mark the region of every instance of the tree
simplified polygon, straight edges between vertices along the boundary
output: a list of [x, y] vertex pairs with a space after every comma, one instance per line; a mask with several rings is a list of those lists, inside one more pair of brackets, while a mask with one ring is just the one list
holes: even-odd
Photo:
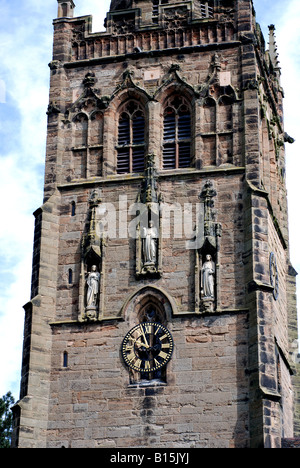
[[15, 402], [11, 392], [9, 392], [0, 399], [0, 448], [10, 448], [12, 431], [13, 416], [12, 413], [11, 408]]

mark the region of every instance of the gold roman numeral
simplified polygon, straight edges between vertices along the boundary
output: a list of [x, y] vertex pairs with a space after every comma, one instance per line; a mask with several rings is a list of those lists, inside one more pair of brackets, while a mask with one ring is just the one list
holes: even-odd
[[163, 335], [161, 338], [160, 336], [160, 341], [162, 341], [167, 338], [168, 338], [168, 335], [167, 334]]
[[132, 350], [130, 354], [127, 356], [127, 360], [131, 363], [136, 357], [136, 356], [133, 350]]
[[138, 368], [139, 370], [141, 368], [142, 360], [138, 358], [137, 357], [136, 363], [135, 361], [134, 366]]
[[153, 333], [153, 326], [148, 324], [145, 324], [143, 328], [144, 328], [145, 332], [145, 333], [149, 334]]
[[159, 355], [164, 361], [168, 356], [168, 354], [163, 351], [162, 350], [159, 354]]
[[164, 349], [169, 349], [170, 347], [170, 343], [164, 343], [160, 346]]
[[149, 361], [145, 361], [145, 368], [144, 368], [146, 372], [149, 372], [151, 368], [150, 363]]

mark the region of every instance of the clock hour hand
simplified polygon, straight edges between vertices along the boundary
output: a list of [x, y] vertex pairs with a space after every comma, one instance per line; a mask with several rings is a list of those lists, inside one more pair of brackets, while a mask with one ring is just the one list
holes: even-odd
[[145, 344], [140, 341], [139, 342], [139, 338], [135, 339], [132, 338], [132, 342], [135, 344], [146, 347]]

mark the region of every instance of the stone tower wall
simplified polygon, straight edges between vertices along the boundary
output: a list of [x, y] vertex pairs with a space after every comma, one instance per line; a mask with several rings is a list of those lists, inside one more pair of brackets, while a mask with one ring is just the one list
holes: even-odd
[[[15, 445], [25, 447], [201, 447], [213, 448], [280, 447], [282, 438], [293, 438], [294, 410], [292, 375], [295, 369], [289, 353], [295, 337], [296, 310], [294, 272], [289, 262], [284, 147], [287, 138], [283, 128], [281, 75], [267, 52], [249, 0], [197, 2], [160, 2], [157, 11], [149, 0], [128, 2], [128, 8], [120, 10], [121, 2], [113, 2], [106, 21], [106, 33], [92, 33], [90, 16], [73, 18], [73, 1], [59, 2], [59, 17], [54, 22], [54, 41], [49, 106], [44, 204], [37, 214], [31, 303], [27, 305], [21, 399], [16, 408]], [[124, 335], [139, 322], [148, 303], [157, 308], [160, 319], [174, 336], [174, 354], [160, 378], [145, 380], [130, 372], [123, 362], [120, 351]], [[191, 155], [190, 167], [165, 170], [164, 165], [164, 112], [173, 99], [181, 99], [190, 111]], [[145, 130], [145, 172], [118, 174], [118, 121], [128, 102], [143, 113]], [[155, 270], [143, 270], [140, 237], [128, 236], [128, 226], [137, 216], [137, 201], [160, 206], [157, 264]], [[86, 301], [86, 277], [94, 262], [100, 272], [98, 310], [89, 316]], [[204, 301], [201, 283], [201, 269], [208, 253], [215, 262], [215, 286], [213, 299]]]

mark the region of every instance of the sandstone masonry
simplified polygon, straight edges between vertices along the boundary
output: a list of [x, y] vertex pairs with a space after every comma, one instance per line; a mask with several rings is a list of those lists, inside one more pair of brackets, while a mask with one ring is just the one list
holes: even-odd
[[[54, 20], [54, 42], [49, 103], [44, 202], [36, 212], [31, 301], [25, 307], [25, 327], [20, 401], [16, 404], [13, 446], [25, 448], [118, 448], [122, 447], [219, 448], [280, 448], [283, 440], [299, 436], [299, 380], [294, 346], [297, 342], [296, 273], [290, 262], [285, 174], [285, 144], [293, 140], [284, 132], [282, 92], [274, 29], [271, 25], [268, 51], [250, 0], [166, 0], [112, 1], [104, 32], [93, 34], [91, 16], [75, 17], [73, 0], [58, 0], [58, 18]], [[149, 314], [170, 330], [175, 349], [169, 363], [160, 372], [136, 372], [125, 366], [121, 354], [123, 338], [134, 325], [146, 323]], [[157, 234], [152, 243], [155, 260], [147, 262], [141, 224], [134, 225], [135, 236], [130, 236], [127, 227], [140, 213], [139, 203], [145, 206], [156, 222]], [[213, 263], [211, 297], [205, 294], [204, 266], [208, 256]], [[100, 279], [93, 300], [88, 301], [88, 277], [94, 265]], [[146, 353], [136, 343], [136, 360]]]

